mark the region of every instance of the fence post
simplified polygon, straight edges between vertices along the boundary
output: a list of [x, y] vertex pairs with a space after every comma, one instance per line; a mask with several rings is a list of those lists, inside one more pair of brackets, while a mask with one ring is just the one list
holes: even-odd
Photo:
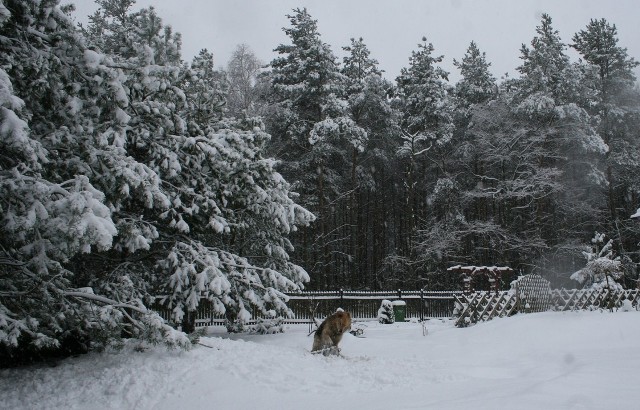
[[424, 320], [424, 292], [422, 288], [420, 291], [420, 321], [423, 322]]
[[398, 289], [398, 299], [401, 299], [402, 298], [401, 293], [401, 289]]
[[342, 308], [343, 300], [343, 294], [344, 292], [342, 288], [339, 290], [340, 298], [340, 302]]

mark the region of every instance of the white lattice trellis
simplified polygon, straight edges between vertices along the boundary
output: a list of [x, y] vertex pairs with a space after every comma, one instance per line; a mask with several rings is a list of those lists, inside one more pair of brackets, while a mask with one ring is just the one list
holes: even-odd
[[517, 312], [517, 302], [516, 293], [509, 291], [504, 291], [500, 292], [477, 292], [470, 294], [456, 295], [456, 310], [453, 316], [457, 316], [455, 326], [462, 327], [478, 322], [491, 320], [492, 318], [510, 316]]
[[551, 305], [551, 293], [550, 282], [539, 275], [534, 274], [530, 274], [521, 277], [511, 285], [515, 289], [518, 300], [518, 311], [530, 313], [548, 311]]

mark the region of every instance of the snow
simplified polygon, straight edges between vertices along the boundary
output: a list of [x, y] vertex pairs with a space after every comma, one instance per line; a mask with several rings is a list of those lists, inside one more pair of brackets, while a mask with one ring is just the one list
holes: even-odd
[[380, 409], [436, 408], [440, 410], [465, 408], [482, 409], [576, 409], [637, 408], [637, 375], [640, 359], [637, 343], [640, 338], [640, 313], [634, 312], [552, 312], [522, 315], [499, 319], [462, 329], [455, 328], [449, 320], [426, 321], [427, 335], [423, 336], [422, 324], [409, 322], [383, 325], [373, 322], [353, 324], [364, 329], [364, 339], [346, 334], [341, 344], [343, 357], [326, 357], [309, 353], [312, 342], [307, 325], [286, 325], [286, 333], [267, 335], [227, 335], [221, 327], [209, 328], [209, 336], [201, 339], [202, 344], [187, 352], [167, 351], [159, 347], [137, 352], [129, 345], [120, 353], [95, 353], [65, 360], [54, 367], [42, 366], [0, 370], [0, 408], [23, 409], [297, 409], [357, 408]]

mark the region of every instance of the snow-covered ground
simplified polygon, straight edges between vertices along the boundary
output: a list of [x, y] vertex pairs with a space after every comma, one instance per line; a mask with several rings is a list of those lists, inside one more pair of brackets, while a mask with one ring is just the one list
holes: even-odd
[[203, 338], [202, 343], [210, 347], [199, 346], [188, 352], [168, 352], [162, 348], [149, 349], [141, 353], [126, 349], [120, 353], [92, 354], [65, 360], [55, 367], [44, 366], [0, 371], [0, 409], [324, 409], [586, 409], [639, 408], [638, 372], [640, 368], [640, 313], [635, 312], [579, 312], [530, 314], [495, 320], [464, 329], [454, 328], [451, 321], [432, 320], [427, 322], [427, 336], [419, 323], [382, 324], [366, 322], [365, 339], [346, 334], [342, 343], [342, 357], [325, 357], [308, 353], [312, 342], [307, 325], [291, 325], [283, 335], [234, 335], [231, 339], [218, 328], [211, 328], [212, 336]]

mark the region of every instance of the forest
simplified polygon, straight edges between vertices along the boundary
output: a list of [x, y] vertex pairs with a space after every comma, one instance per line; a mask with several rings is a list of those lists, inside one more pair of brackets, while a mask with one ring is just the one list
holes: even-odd
[[[555, 286], [575, 287], [593, 283], [601, 274], [625, 288], [637, 287], [640, 238], [640, 92], [634, 73], [638, 63], [619, 42], [615, 23], [593, 18], [565, 44], [546, 13], [521, 47], [517, 78], [494, 78], [486, 55], [474, 41], [454, 62], [461, 79], [452, 85], [436, 46], [422, 37], [397, 79], [387, 79], [361, 37], [340, 48], [345, 56], [340, 62], [307, 9], [291, 9], [284, 31], [289, 42], [273, 46], [277, 58], [260, 62], [248, 44], [239, 44], [227, 66], [214, 66], [214, 51], [204, 49], [189, 62], [181, 57], [182, 36], [165, 23], [154, 8], [136, 9], [134, 0], [96, 0], [100, 8], [83, 24], [76, 23], [73, 6], [61, 6], [59, 0], [0, 0], [0, 358], [81, 344], [99, 348], [118, 343], [125, 336], [187, 347], [189, 338], [166, 324], [152, 308], [160, 304], [171, 309], [173, 321], [187, 323], [203, 299], [232, 323], [246, 321], [254, 309], [271, 316], [288, 314], [286, 293], [301, 290], [462, 289], [460, 278], [446, 271], [453, 265], [510, 266], [518, 274], [539, 273]], [[568, 58], [569, 48], [580, 54], [579, 62]], [[582, 284], [569, 279], [580, 270]]]

